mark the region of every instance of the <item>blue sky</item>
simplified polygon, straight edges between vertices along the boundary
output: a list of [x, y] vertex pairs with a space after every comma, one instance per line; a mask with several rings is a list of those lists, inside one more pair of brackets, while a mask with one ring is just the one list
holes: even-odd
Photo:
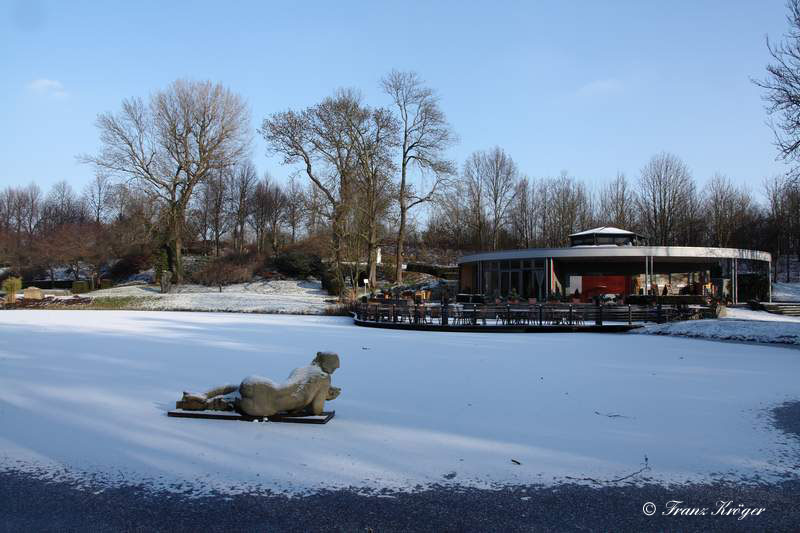
[[[99, 146], [94, 120], [99, 112], [119, 109], [123, 97], [148, 95], [179, 77], [220, 81], [245, 97], [252, 110], [254, 130], [270, 112], [310, 106], [340, 87], [356, 87], [372, 105], [389, 105], [377, 86], [379, 78], [393, 68], [417, 71], [441, 96], [442, 105], [461, 141], [450, 153], [460, 164], [472, 151], [498, 145], [510, 153], [524, 173], [534, 177], [557, 175], [563, 170], [592, 184], [600, 184], [620, 171], [635, 179], [650, 156], [665, 149], [682, 157], [701, 184], [717, 170], [759, 192], [762, 178], [785, 170], [776, 155], [759, 90], [749, 79], [762, 76], [768, 59], [764, 37], [779, 38], [786, 29], [784, 1], [564, 2], [202, 2], [73, 2], [0, 0], [0, 187], [36, 181], [45, 188], [63, 178], [79, 189], [90, 179], [92, 170], [75, 162], [76, 154], [95, 152]], [[263, 143], [256, 135], [252, 156], [258, 168], [284, 179], [290, 171], [278, 159], [265, 157]]]

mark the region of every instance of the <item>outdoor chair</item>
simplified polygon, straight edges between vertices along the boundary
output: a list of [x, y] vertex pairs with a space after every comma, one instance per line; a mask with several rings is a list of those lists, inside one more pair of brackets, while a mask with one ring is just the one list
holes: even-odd
[[473, 304], [471, 305], [466, 305], [461, 309], [459, 311], [460, 319], [460, 323], [464, 325], [476, 325], [479, 317], [479, 307]]
[[434, 321], [437, 320], [441, 323], [441, 307], [430, 307], [428, 315], [429, 324], [434, 324]]
[[417, 305], [415, 311], [415, 323], [423, 324], [427, 324], [428, 322], [427, 309], [422, 305]]
[[450, 311], [450, 318], [453, 326], [458, 326], [466, 324], [465, 313], [463, 309], [458, 307], [453, 307]]
[[413, 321], [411, 312], [412, 310], [411, 306], [404, 303], [403, 305], [400, 305], [396, 308], [397, 310], [398, 321], [402, 323], [403, 322], [408, 322], [409, 324]]
[[477, 312], [476, 321], [479, 319], [484, 327], [487, 323], [487, 320], [496, 319], [496, 314], [493, 306], [481, 306]]
[[509, 310], [507, 306], [496, 306], [493, 311], [496, 325], [499, 323], [505, 326], [509, 322], [510, 316]]

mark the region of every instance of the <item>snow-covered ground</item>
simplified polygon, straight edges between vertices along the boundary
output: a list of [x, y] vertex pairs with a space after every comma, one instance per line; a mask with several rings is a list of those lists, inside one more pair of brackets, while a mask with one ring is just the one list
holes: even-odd
[[133, 297], [137, 299], [133, 305], [137, 309], [183, 311], [219, 311], [306, 314], [324, 314], [329, 305], [325, 300], [332, 300], [321, 287], [321, 283], [317, 281], [275, 280], [270, 281], [260, 280], [247, 283], [225, 286], [221, 293], [218, 288], [198, 285], [186, 285], [176, 286], [171, 294], [161, 294], [158, 286], [141, 284], [117, 287], [92, 292], [85, 295], [93, 298], [112, 297]]
[[[5, 311], [0, 322], [0, 468], [25, 470], [44, 476], [114, 484], [146, 482], [173, 490], [236, 492], [251, 489], [304, 492], [326, 487], [411, 489], [419, 485], [446, 484], [487, 487], [509, 484], [551, 484], [576, 478], [619, 479], [649, 466], [632, 481], [671, 482], [797, 476], [798, 443], [772, 427], [765, 412], [771, 407], [798, 397], [797, 378], [800, 362], [797, 351], [778, 347], [700, 342], [689, 339], [625, 334], [512, 334], [412, 332], [355, 327], [349, 318], [275, 315], [104, 311]], [[177, 419], [165, 416], [183, 390], [195, 390], [240, 380], [251, 373], [281, 379], [296, 367], [308, 364], [317, 350], [333, 350], [341, 355], [341, 368], [332, 376], [342, 395], [328, 406], [337, 410], [336, 418], [325, 426]]]
[[800, 318], [741, 308], [728, 308], [723, 310], [722, 318], [713, 320], [700, 320], [676, 322], [656, 325], [649, 325], [633, 331], [634, 333], [658, 335], [678, 336], [705, 339], [757, 343], [763, 343], [800, 346]]
[[773, 290], [772, 297], [774, 302], [800, 302], [800, 283], [773, 282]]
[[728, 319], [760, 321], [775, 322], [800, 323], [800, 317], [795, 317], [762, 311], [758, 311], [742, 307], [728, 307], [723, 310], [722, 317]]

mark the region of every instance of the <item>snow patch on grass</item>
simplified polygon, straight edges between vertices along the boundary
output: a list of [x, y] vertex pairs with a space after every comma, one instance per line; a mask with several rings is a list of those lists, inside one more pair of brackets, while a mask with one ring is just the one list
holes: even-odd
[[725, 317], [713, 320], [698, 320], [677, 322], [655, 325], [650, 325], [633, 331], [633, 333], [658, 335], [681, 336], [702, 339], [800, 346], [800, 318], [780, 315], [763, 311], [757, 311], [740, 308], [729, 308], [724, 310]]
[[772, 296], [774, 302], [800, 302], [800, 283], [774, 282]]
[[86, 295], [93, 298], [130, 298], [130, 309], [182, 311], [208, 311], [295, 314], [324, 314], [330, 305], [326, 300], [332, 299], [321, 287], [321, 282], [314, 280], [307, 281], [289, 280], [258, 280], [252, 282], [225, 286], [220, 293], [219, 288], [196, 285], [183, 285], [175, 287], [172, 293], [162, 294], [157, 286], [137, 284], [90, 292]]

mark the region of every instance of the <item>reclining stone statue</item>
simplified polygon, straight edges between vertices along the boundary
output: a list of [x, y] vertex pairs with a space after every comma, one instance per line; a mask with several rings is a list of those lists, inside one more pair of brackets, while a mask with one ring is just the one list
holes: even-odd
[[339, 396], [341, 389], [331, 385], [331, 375], [339, 366], [339, 356], [331, 352], [318, 352], [310, 365], [293, 370], [285, 383], [277, 383], [267, 378], [252, 376], [245, 378], [240, 385], [225, 385], [214, 388], [204, 393], [184, 392], [182, 399], [176, 402], [176, 408], [186, 410], [203, 410], [236, 411], [249, 416], [260, 417], [272, 416], [280, 413], [295, 416], [319, 415], [323, 413], [325, 401], [330, 401]]

